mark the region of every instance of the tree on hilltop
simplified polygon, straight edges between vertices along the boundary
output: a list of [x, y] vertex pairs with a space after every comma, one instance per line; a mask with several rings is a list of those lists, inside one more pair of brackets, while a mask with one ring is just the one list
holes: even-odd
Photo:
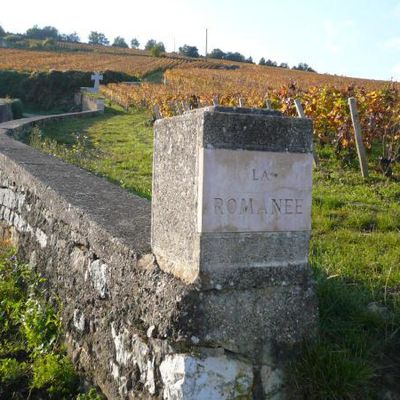
[[266, 60], [264, 59], [266, 58], [262, 57], [259, 62], [259, 65], [275, 67], [285, 68], [289, 68], [288, 64], [283, 62], [278, 65], [278, 63], [277, 62], [270, 59]]
[[226, 53], [221, 50], [217, 48], [215, 49], [213, 49], [211, 53], [208, 54], [209, 57], [215, 59], [224, 59], [224, 58], [226, 55]]
[[114, 47], [127, 48], [129, 47], [124, 38], [117, 36], [114, 40], [113, 44], [111, 45]]
[[296, 70], [311, 72], [317, 72], [306, 63], [299, 63], [298, 66], [295, 66], [291, 69]]
[[207, 55], [211, 58], [218, 59], [222, 59], [231, 61], [244, 62], [253, 63], [252, 57], [247, 58], [246, 60], [245, 56], [238, 52], [229, 52], [225, 53], [225, 52], [217, 48], [218, 49], [211, 50], [213, 51]]
[[104, 34], [96, 31], [91, 31], [88, 38], [89, 39], [88, 43], [94, 45], [109, 45], [109, 41]]
[[131, 41], [131, 48], [134, 49], [135, 49], [139, 48], [140, 44], [138, 40], [135, 38], [134, 37]]
[[145, 46], [145, 50], [150, 50], [155, 47], [157, 43], [156, 41], [157, 40], [151, 39], [149, 40], [148, 40]]
[[150, 52], [152, 56], [156, 57], [160, 57], [162, 52], [163, 47], [158, 44], [155, 45], [155, 46], [150, 49]]
[[266, 62], [266, 66], [277, 67], [277, 62], [270, 59], [269, 58]]
[[59, 38], [61, 41], [70, 42], [80, 42], [80, 38], [76, 32], [74, 32], [70, 34], [61, 34]]
[[157, 46], [160, 50], [161, 52], [165, 52], [166, 51], [165, 46], [163, 42], [159, 42], [158, 41]]
[[145, 46], [145, 50], [151, 51], [152, 49], [157, 47], [160, 52], [165, 52], [165, 47], [163, 43], [164, 42], [158, 42], [155, 40], [153, 39], [149, 39]]
[[180, 47], [179, 48], [179, 53], [184, 56], [189, 57], [198, 58], [199, 56], [198, 50], [197, 47], [185, 44], [184, 46]]
[[50, 26], [46, 26], [42, 28], [39, 28], [38, 25], [34, 25], [34, 26], [26, 31], [25, 35], [27, 38], [40, 40], [51, 39], [58, 40], [59, 38], [59, 34], [58, 30], [54, 27]]
[[5, 31], [2, 27], [1, 25], [0, 27], [0, 37], [2, 37], [6, 36], [6, 32]]
[[238, 52], [228, 52], [224, 57], [224, 59], [232, 61], [243, 62], [245, 62], [245, 56]]

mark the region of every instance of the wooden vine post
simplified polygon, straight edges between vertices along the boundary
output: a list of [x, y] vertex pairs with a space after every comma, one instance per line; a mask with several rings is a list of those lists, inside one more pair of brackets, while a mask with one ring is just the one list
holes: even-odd
[[163, 117], [161, 113], [160, 109], [158, 105], [154, 105], [153, 108], [153, 113], [156, 119], [162, 119]]
[[[297, 113], [299, 118], [306, 118], [303, 108], [299, 99], [295, 99], [294, 102], [296, 107]], [[313, 163], [315, 167], [318, 167], [319, 165], [319, 159], [317, 154], [315, 150], [313, 152]]]
[[360, 165], [361, 173], [364, 178], [368, 177], [368, 165], [365, 148], [363, 142], [362, 137], [361, 126], [359, 120], [359, 116], [356, 103], [356, 98], [352, 97], [348, 99], [351, 116], [355, 134], [355, 139], [356, 147]]
[[272, 110], [272, 104], [271, 100], [267, 99], [265, 101], [265, 105], [268, 110]]

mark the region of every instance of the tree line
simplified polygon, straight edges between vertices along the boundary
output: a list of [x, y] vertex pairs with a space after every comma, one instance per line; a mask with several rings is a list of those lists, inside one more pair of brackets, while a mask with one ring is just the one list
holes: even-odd
[[[77, 43], [82, 41], [77, 33], [73, 32], [68, 34], [60, 33], [57, 28], [50, 26], [46, 26], [42, 28], [35, 24], [33, 27], [28, 29], [25, 34], [19, 35], [8, 33], [0, 26], [0, 38], [6, 38], [12, 36], [20, 36], [27, 39], [46, 40], [51, 40]], [[248, 63], [255, 64], [251, 56], [247, 58], [242, 54], [238, 52], [225, 52], [218, 48], [216, 48], [206, 55], [209, 58]], [[166, 51], [164, 43], [153, 39], [149, 39], [144, 46], [144, 50], [150, 51], [153, 56], [159, 56]], [[109, 46], [110, 42], [103, 32], [91, 31], [88, 37], [88, 44], [96, 45]], [[179, 48], [179, 54], [186, 57], [199, 58], [201, 57], [196, 46], [186, 44]], [[262, 66], [268, 66], [284, 68], [289, 68], [288, 63], [278, 63], [269, 59], [262, 57], [258, 64]], [[117, 35], [110, 46], [124, 48], [129, 48], [129, 45], [123, 37]], [[305, 63], [300, 63], [296, 66], [291, 69], [315, 72], [315, 70]], [[130, 39], [130, 47], [137, 50], [141, 45], [137, 38]]]
[[[267, 60], [266, 61], [264, 57], [262, 57], [259, 62], [259, 65], [266, 66], [276, 67], [281, 68], [289, 68], [288, 64], [283, 62], [278, 65], [278, 63], [269, 59]], [[297, 70], [311, 72], [316, 72], [315, 70], [306, 63], [300, 62], [297, 66], [293, 66], [292, 68], [293, 70]]]

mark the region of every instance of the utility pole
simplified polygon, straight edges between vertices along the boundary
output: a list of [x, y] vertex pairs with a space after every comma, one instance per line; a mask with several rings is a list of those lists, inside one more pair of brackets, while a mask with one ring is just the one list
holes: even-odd
[[205, 59], [207, 62], [208, 46], [208, 30], [206, 27], [206, 34], [205, 49]]

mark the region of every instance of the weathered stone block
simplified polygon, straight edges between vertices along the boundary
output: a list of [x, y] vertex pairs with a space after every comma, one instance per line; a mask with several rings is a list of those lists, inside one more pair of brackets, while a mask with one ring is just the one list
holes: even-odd
[[[199, 288], [199, 295], [183, 299], [181, 316], [188, 305], [187, 319], [181, 326], [181, 332], [200, 346], [220, 347], [233, 353], [248, 357], [254, 365], [260, 366], [264, 394], [270, 398], [282, 395], [282, 368], [298, 344], [316, 332], [317, 309], [312, 276], [308, 263], [308, 256], [311, 225], [312, 155], [312, 122], [306, 119], [284, 118], [279, 112], [256, 110], [210, 107], [156, 122], [153, 174], [152, 223], [152, 248], [161, 269]], [[167, 398], [192, 398], [182, 382], [172, 374], [168, 375], [166, 386], [172, 388]], [[171, 362], [172, 371], [182, 369], [181, 375], [197, 382], [202, 379], [185, 366], [184, 358], [180, 358], [181, 368]], [[210, 398], [220, 398], [217, 393], [209, 394]]]
[[[152, 247], [161, 268], [188, 282], [201, 281], [204, 285], [226, 286], [226, 276], [234, 276], [237, 269], [242, 276], [246, 269], [288, 268], [292, 265], [307, 265], [308, 246], [311, 226], [312, 124], [310, 120], [285, 118], [275, 111], [252, 110], [212, 107], [190, 112], [178, 117], [157, 121], [155, 128], [155, 142], [152, 213]], [[258, 274], [253, 274], [254, 280], [249, 285], [258, 284]]]

